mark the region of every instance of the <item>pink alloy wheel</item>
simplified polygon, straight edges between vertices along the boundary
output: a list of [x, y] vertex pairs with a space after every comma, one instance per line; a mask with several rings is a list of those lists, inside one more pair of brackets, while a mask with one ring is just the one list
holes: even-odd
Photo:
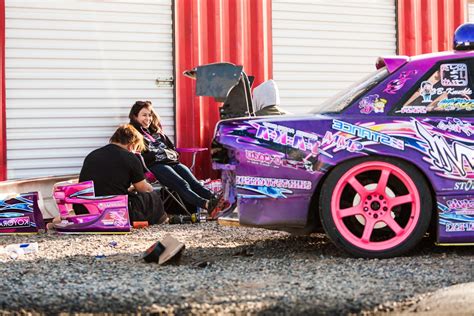
[[[355, 246], [370, 251], [379, 251], [389, 249], [401, 244], [408, 238], [415, 228], [420, 216], [420, 196], [416, 185], [406, 172], [392, 164], [380, 161], [368, 161], [357, 165], [348, 170], [339, 180], [334, 189], [331, 200], [331, 213], [338, 232], [349, 242]], [[341, 208], [340, 203], [344, 193], [348, 186], [352, 187], [358, 197], [356, 205], [346, 208]], [[365, 173], [375, 172], [381, 173], [375, 188], [362, 184], [356, 177], [361, 176]], [[385, 228], [391, 231], [387, 240], [370, 240], [373, 233], [378, 229], [376, 225], [381, 222]], [[409, 192], [402, 195], [395, 195], [389, 185], [389, 180], [392, 176], [396, 178], [398, 183], [404, 185], [403, 192]], [[361, 234], [355, 234], [351, 226], [354, 221], [348, 221], [349, 216], [363, 218], [363, 230]], [[403, 226], [396, 221], [398, 210], [396, 215], [393, 208], [404, 205], [404, 212], [410, 212], [404, 215], [407, 219]], [[357, 225], [361, 225], [360, 220]]]

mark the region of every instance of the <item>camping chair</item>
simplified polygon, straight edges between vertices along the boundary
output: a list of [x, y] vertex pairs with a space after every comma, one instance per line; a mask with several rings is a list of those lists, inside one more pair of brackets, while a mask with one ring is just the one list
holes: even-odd
[[[199, 208], [194, 212], [190, 210], [190, 206], [187, 205], [179, 195], [178, 193], [161, 184], [154, 175], [146, 166], [144, 159], [142, 155], [138, 153], [135, 153], [142, 163], [143, 167], [145, 171], [145, 177], [148, 182], [155, 188], [160, 190], [161, 195], [163, 203], [166, 209], [168, 205], [172, 203], [179, 208], [181, 212], [192, 217], [194, 213], [199, 213]], [[190, 169], [193, 173], [195, 165], [195, 161], [197, 153], [202, 152], [208, 150], [207, 148], [176, 148], [177, 151], [181, 153], [192, 153], [192, 163]], [[216, 217], [210, 216], [214, 218]]]
[[191, 216], [192, 212], [188, 208], [183, 200], [176, 191], [174, 191], [163, 185], [158, 181], [152, 172], [146, 169], [145, 176], [146, 180], [152, 185], [154, 189], [160, 190], [161, 197], [166, 210], [166, 206], [171, 204], [174, 202], [175, 205], [178, 206], [179, 210], [187, 215]]
[[[130, 223], [128, 209], [128, 195], [95, 196], [93, 181], [88, 181], [76, 183], [70, 181], [55, 183], [53, 190], [53, 196], [57, 204], [61, 219], [61, 223], [54, 223], [53, 226], [59, 233], [75, 234], [94, 233], [99, 234], [126, 233], [130, 232]], [[73, 208], [73, 204], [78, 204], [83, 205], [88, 213], [81, 215], [75, 215]]]
[[[136, 153], [137, 157], [141, 160], [145, 173], [145, 177], [147, 181], [152, 185], [154, 189], [160, 190], [161, 197], [166, 211], [167, 205], [173, 204], [179, 208], [180, 213], [184, 213], [187, 215], [192, 216], [192, 213], [178, 193], [161, 184], [156, 178], [152, 172], [147, 168], [144, 160], [142, 154]], [[194, 165], [194, 156], [193, 158], [193, 167]]]

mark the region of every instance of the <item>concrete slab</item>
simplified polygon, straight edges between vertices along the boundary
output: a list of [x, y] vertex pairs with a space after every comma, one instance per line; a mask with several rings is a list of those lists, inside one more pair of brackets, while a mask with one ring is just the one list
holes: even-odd
[[40, 202], [40, 208], [45, 219], [53, 218], [59, 214], [56, 204], [52, 197], [52, 189], [54, 184], [58, 182], [73, 180], [78, 178], [78, 175], [67, 175], [63, 176], [56, 176], [18, 180], [0, 181], [0, 193], [22, 193], [38, 191], [42, 198], [42, 205]]
[[382, 313], [379, 315], [409, 315], [413, 314], [422, 315], [444, 315], [449, 316], [470, 315], [474, 315], [474, 282], [460, 284], [445, 288], [439, 290], [423, 297], [415, 304], [405, 309], [388, 313]]

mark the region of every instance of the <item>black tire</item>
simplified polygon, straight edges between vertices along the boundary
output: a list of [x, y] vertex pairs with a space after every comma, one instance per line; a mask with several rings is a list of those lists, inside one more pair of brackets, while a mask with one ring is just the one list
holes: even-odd
[[[386, 157], [375, 157], [354, 158], [335, 167], [330, 173], [323, 184], [320, 194], [320, 216], [323, 227], [330, 240], [338, 247], [356, 257], [375, 258], [384, 258], [402, 255], [415, 247], [423, 237], [429, 227], [432, 215], [433, 199], [428, 185], [425, 178], [415, 167], [404, 161]], [[357, 243], [358, 234], [363, 230], [368, 213], [353, 215], [339, 219], [339, 227], [347, 227], [346, 233], [347, 239], [338, 229], [333, 216], [331, 201], [337, 194], [334, 190], [340, 179], [344, 177], [352, 168], [370, 161], [376, 166], [378, 162], [391, 165], [403, 171], [414, 184], [418, 192], [420, 209], [418, 220], [414, 220], [412, 203], [395, 206], [387, 212], [396, 222], [406, 220], [410, 225], [411, 232], [407, 233], [402, 238], [397, 236], [394, 230], [391, 230], [388, 224], [382, 228], [375, 227], [370, 230], [368, 242], [371, 246], [359, 247], [362, 242]], [[351, 204], [351, 189], [355, 192], [357, 191], [347, 184], [340, 184], [341, 191], [337, 207], [341, 208], [342, 203]], [[390, 181], [383, 191], [392, 190], [400, 192], [404, 190], [409, 192], [407, 187], [403, 188], [403, 184], [392, 172], [389, 177]], [[370, 173], [375, 178], [376, 170], [359, 174], [357, 180], [367, 189], [368, 184], [377, 185], [379, 179], [371, 179]], [[390, 243], [390, 235], [394, 235], [393, 242], [401, 241], [392, 247], [381, 250], [372, 250], [379, 241]], [[360, 206], [355, 202], [357, 198], [353, 193], [352, 202], [366, 211], [367, 199], [360, 198]], [[371, 241], [374, 234], [379, 240]], [[363, 214], [364, 224], [359, 220]], [[406, 227], [400, 226], [406, 232], [408, 223]], [[370, 207], [369, 212], [372, 211], [372, 204], [369, 203]], [[357, 242], [350, 242], [351, 237]], [[343, 197], [349, 201], [342, 201]], [[397, 185], [398, 180], [402, 186]], [[380, 170], [380, 179], [382, 174]], [[373, 192], [369, 190], [364, 192]], [[416, 192], [412, 194], [416, 196]]]

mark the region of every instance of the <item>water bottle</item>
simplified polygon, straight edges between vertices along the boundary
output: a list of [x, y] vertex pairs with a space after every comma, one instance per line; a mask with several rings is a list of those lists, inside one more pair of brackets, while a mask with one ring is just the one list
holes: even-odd
[[191, 215], [191, 222], [194, 223], [198, 223], [200, 219], [199, 216], [199, 214], [198, 213], [194, 213], [192, 214]]
[[33, 243], [11, 244], [10, 244], [1, 249], [0, 253], [6, 254], [10, 256], [11, 258], [15, 259], [19, 256], [21, 255], [33, 253], [37, 253], [38, 251], [38, 243]]

